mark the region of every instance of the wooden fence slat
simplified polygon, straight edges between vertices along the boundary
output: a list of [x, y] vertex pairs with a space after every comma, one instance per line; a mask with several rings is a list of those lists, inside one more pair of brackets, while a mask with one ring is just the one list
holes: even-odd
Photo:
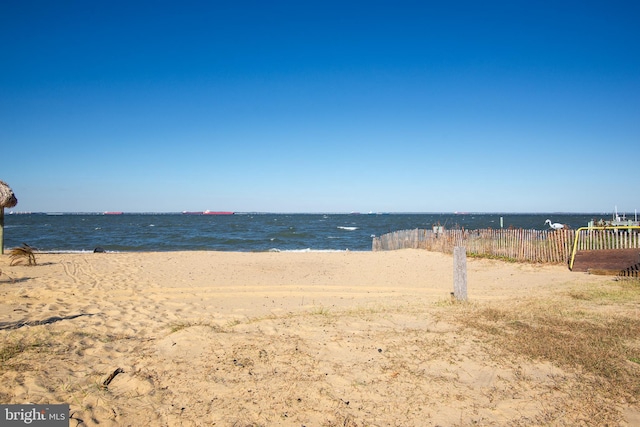
[[[443, 230], [434, 228], [433, 230], [423, 229], [401, 230], [373, 238], [372, 251], [417, 248], [448, 253], [453, 253], [455, 246], [466, 247], [466, 253], [480, 255], [505, 257], [521, 261], [552, 263], [568, 263], [572, 251], [576, 232], [572, 230], [529, 230], [517, 229]], [[640, 248], [640, 233], [627, 230], [580, 230], [577, 242], [577, 251], [622, 248], [628, 249]]]

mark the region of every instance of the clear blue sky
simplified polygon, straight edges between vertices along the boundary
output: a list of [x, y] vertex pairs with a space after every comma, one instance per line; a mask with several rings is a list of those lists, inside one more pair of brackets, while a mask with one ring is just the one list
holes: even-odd
[[292, 212], [604, 212], [640, 209], [640, 3], [636, 1], [327, 1], [62, 1], [1, 0], [0, 5], [0, 179], [10, 184], [19, 200], [17, 211], [82, 211], [170, 212], [193, 210]]

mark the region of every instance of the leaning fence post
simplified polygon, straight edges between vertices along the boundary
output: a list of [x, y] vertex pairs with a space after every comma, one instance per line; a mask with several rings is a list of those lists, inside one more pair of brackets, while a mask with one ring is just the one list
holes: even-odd
[[454, 249], [454, 291], [453, 295], [457, 301], [467, 301], [467, 278], [466, 255], [466, 247], [455, 246]]

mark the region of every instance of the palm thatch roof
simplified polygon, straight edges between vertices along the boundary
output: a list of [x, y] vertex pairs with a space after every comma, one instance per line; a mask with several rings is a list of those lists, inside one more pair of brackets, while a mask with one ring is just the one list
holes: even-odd
[[11, 189], [4, 181], [0, 180], [0, 208], [9, 208], [13, 207], [17, 205], [18, 201]]

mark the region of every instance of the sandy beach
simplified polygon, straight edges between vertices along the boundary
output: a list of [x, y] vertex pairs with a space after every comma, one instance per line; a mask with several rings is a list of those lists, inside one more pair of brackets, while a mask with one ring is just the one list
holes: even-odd
[[71, 426], [427, 426], [640, 425], [640, 290], [637, 283], [570, 271], [565, 266], [523, 264], [468, 258], [468, 303], [453, 302], [453, 256], [413, 249], [386, 252], [321, 252], [283, 253], [179, 252], [143, 253], [38, 254], [36, 266], [10, 265], [8, 254], [0, 257], [0, 403], [69, 403], [71, 410]]

